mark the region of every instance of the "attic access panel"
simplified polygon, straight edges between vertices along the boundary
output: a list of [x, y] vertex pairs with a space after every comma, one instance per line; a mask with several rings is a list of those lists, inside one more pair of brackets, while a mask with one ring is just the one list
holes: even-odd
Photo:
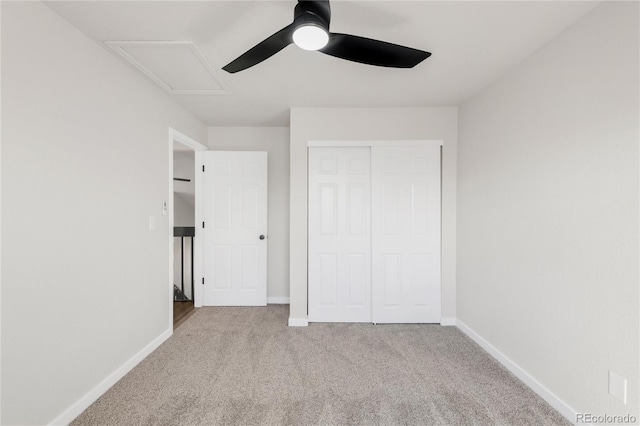
[[230, 93], [227, 87], [203, 54], [192, 41], [105, 41], [105, 44], [113, 50], [142, 73], [171, 94], [206, 94], [210, 95]]

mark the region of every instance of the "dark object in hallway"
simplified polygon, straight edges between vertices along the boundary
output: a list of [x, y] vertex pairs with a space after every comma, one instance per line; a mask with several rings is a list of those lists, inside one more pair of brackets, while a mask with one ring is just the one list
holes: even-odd
[[178, 302], [189, 301], [191, 300], [184, 294], [182, 290], [175, 285], [174, 286], [174, 302]]

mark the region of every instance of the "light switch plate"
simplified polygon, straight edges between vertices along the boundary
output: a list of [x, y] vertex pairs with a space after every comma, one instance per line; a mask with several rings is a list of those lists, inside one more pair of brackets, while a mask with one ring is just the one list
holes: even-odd
[[149, 216], [149, 230], [155, 230], [156, 228], [156, 217], [154, 216]]
[[615, 373], [609, 370], [609, 394], [617, 399], [621, 401], [625, 404], [627, 403], [627, 380]]

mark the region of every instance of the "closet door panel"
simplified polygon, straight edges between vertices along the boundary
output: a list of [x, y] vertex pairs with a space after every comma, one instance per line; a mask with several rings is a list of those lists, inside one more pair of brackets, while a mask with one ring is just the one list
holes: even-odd
[[371, 147], [372, 167], [372, 321], [378, 323], [438, 323], [440, 319], [440, 167], [440, 147]]
[[335, 148], [313, 147], [309, 149], [309, 179], [308, 183], [309, 209], [308, 213], [309, 233], [308, 283], [309, 321], [316, 322], [371, 322], [371, 225], [370, 148]]

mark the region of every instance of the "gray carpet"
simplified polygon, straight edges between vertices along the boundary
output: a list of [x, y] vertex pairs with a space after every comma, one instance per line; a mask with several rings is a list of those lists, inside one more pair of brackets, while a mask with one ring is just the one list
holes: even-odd
[[472, 341], [455, 328], [429, 325], [313, 324], [305, 328], [287, 328], [288, 305], [271, 305], [265, 308], [202, 308], [177, 329], [174, 335], [76, 419], [72, 425], [497, 425], [569, 425], [566, 420]]

